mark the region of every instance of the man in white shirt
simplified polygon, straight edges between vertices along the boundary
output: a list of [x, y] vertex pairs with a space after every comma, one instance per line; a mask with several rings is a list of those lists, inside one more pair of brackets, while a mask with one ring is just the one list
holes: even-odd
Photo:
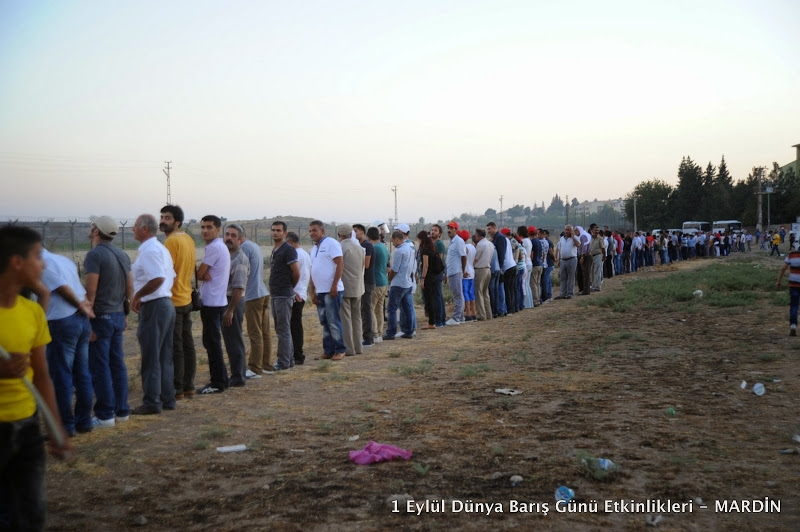
[[143, 396], [143, 404], [130, 412], [135, 415], [161, 414], [162, 409], [172, 410], [176, 409], [175, 391], [173, 376], [173, 337], [175, 318], [175, 309], [171, 300], [172, 295], [171, 291], [175, 275], [172, 259], [166, 247], [157, 240], [158, 223], [153, 215], [143, 214], [137, 219], [133, 229], [134, 237], [140, 244], [138, 257], [132, 266], [134, 294], [130, 309], [139, 314], [139, 321], [137, 333], [141, 351], [141, 373]]
[[[86, 298], [86, 291], [81, 284], [75, 263], [65, 257], [51, 253], [43, 248], [42, 257], [45, 263], [45, 269], [42, 275], [42, 282], [50, 293], [46, 314], [52, 341], [46, 348], [47, 361], [60, 416], [65, 430], [72, 437], [77, 432], [90, 432], [95, 424], [92, 415], [93, 388], [88, 363], [89, 341], [91, 330], [89, 319], [95, 317], [90, 303]], [[73, 392], [75, 398], [73, 411]]]
[[314, 248], [310, 254], [312, 262], [311, 271], [311, 281], [309, 285], [312, 301], [317, 307], [318, 317], [323, 330], [323, 354], [318, 358], [325, 359], [340, 360], [344, 358], [346, 349], [343, 340], [343, 331], [340, 315], [344, 286], [342, 281], [343, 267], [342, 248], [337, 240], [326, 236], [324, 223], [318, 220], [313, 220], [309, 226], [309, 236], [315, 244]]
[[299, 234], [290, 231], [286, 235], [286, 240], [297, 252], [297, 261], [300, 274], [299, 279], [294, 288], [294, 302], [292, 308], [292, 312], [290, 326], [294, 352], [293, 356], [296, 365], [303, 365], [305, 360], [305, 356], [303, 352], [304, 336], [304, 332], [302, 318], [304, 306], [307, 298], [308, 285], [310, 280], [311, 266], [311, 259], [309, 254], [300, 245]]
[[571, 299], [573, 296], [577, 263], [578, 250], [581, 245], [580, 240], [574, 235], [572, 225], [566, 225], [563, 235], [556, 246], [556, 262], [559, 266], [560, 288], [560, 295], [553, 299]]

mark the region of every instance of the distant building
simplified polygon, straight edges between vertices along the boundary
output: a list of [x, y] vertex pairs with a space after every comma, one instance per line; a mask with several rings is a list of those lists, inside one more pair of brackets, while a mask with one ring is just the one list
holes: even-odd
[[609, 207], [619, 214], [624, 214], [624, 199], [618, 198], [619, 199], [604, 200], [584, 201], [575, 206], [571, 206], [571, 212], [575, 214], [583, 214], [585, 210], [585, 214], [597, 214], [605, 207]]
[[796, 157], [795, 161], [789, 163], [781, 167], [781, 172], [785, 174], [790, 168], [794, 170], [795, 175], [800, 175], [800, 144], [797, 144], [793, 146], [796, 150]]

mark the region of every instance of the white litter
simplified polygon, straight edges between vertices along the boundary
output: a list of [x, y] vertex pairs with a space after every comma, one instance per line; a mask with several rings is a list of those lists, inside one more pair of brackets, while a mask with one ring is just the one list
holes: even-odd
[[247, 450], [247, 446], [243, 444], [238, 445], [226, 446], [215, 448], [219, 452], [226, 453], [235, 452], [239, 452]]

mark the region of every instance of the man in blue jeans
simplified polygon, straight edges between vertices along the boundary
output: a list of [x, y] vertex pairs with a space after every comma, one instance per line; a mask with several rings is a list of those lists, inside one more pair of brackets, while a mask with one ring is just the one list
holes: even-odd
[[323, 330], [323, 354], [317, 359], [329, 359], [338, 361], [344, 358], [346, 350], [343, 339], [343, 332], [341, 320], [339, 313], [342, 301], [344, 286], [342, 281], [343, 267], [343, 255], [340, 243], [336, 239], [326, 237], [324, 223], [318, 220], [310, 222], [309, 231], [310, 237], [315, 244], [310, 254], [311, 258], [311, 276], [309, 287], [312, 301], [317, 307], [318, 317]]
[[89, 347], [89, 366], [92, 377], [95, 399], [93, 426], [98, 427], [113, 427], [116, 421], [128, 421], [130, 412], [128, 401], [128, 377], [123, 350], [123, 332], [126, 327], [125, 300], [133, 299], [133, 282], [131, 272], [130, 260], [126, 254], [114, 246], [112, 242], [118, 231], [118, 225], [112, 218], [104, 216], [97, 219], [91, 224], [89, 236], [92, 247], [84, 260], [86, 297], [92, 305], [95, 316], [91, 321], [92, 330]]
[[404, 314], [407, 318], [401, 321], [402, 338], [410, 339], [414, 337], [414, 331], [410, 317], [414, 314], [411, 274], [414, 269], [414, 248], [405, 241], [405, 236], [402, 231], [397, 230], [392, 233], [391, 240], [395, 250], [392, 257], [392, 264], [389, 273], [390, 287], [388, 297], [388, 322], [387, 331], [382, 340], [394, 340], [397, 333], [398, 324], [397, 319], [397, 312], [401, 305], [404, 309]]
[[[79, 279], [76, 265], [65, 257], [43, 250], [42, 255], [46, 265], [41, 279], [50, 294], [49, 303], [46, 314], [52, 341], [46, 348], [47, 361], [64, 430], [72, 437], [77, 432], [90, 432], [93, 426], [92, 417], [93, 389], [88, 364], [89, 341], [91, 330], [89, 319], [95, 316], [89, 303], [85, 298], [86, 292]], [[75, 406], [73, 411], [73, 391], [75, 398]]]

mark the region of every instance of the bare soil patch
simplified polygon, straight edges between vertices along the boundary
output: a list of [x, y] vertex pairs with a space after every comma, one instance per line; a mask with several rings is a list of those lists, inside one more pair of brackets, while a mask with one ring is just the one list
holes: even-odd
[[[49, 529], [56, 530], [119, 530], [142, 527], [157, 530], [306, 530], [551, 529], [555, 530], [648, 529], [645, 513], [604, 513], [605, 501], [658, 500], [692, 504], [692, 513], [665, 513], [658, 527], [670, 530], [797, 530], [800, 526], [800, 456], [780, 453], [800, 430], [798, 417], [800, 339], [788, 337], [787, 308], [759, 299], [751, 307], [649, 310], [644, 306], [626, 314], [584, 305], [578, 297], [491, 321], [418, 332], [416, 339], [384, 342], [340, 362], [314, 361], [322, 343], [314, 309], [306, 308], [306, 365], [215, 395], [181, 400], [177, 411], [139, 418], [74, 439], [78, 458], [70, 464], [48, 462]], [[347, 455], [372, 440], [413, 451], [411, 460], [358, 466]], [[704, 268], [713, 260], [684, 263], [606, 280], [604, 291], [621, 290], [635, 279], [680, 275], [680, 270]], [[780, 513], [724, 513], [715, 511], [715, 501], [765, 500], [780, 501]], [[597, 512], [558, 513], [553, 493], [562, 484], [574, 489], [577, 503], [597, 504]], [[132, 406], [139, 405], [138, 354], [134, 331], [127, 331]], [[420, 515], [393, 511], [386, 501], [391, 494], [407, 494], [431, 510]], [[610, 458], [619, 468], [607, 476], [580, 463], [584, 456]], [[549, 505], [548, 514], [511, 512], [511, 500], [529, 504]], [[487, 514], [469, 503], [501, 504], [503, 512]], [[245, 443], [246, 452], [222, 454], [215, 447]], [[757, 381], [766, 384], [766, 394], [759, 398], [748, 389]], [[197, 385], [207, 382], [207, 363], [200, 364]], [[521, 389], [522, 395], [495, 394], [497, 388]], [[764, 257], [764, 267], [777, 270], [780, 263]], [[201, 346], [199, 317], [195, 321], [196, 342]], [[463, 511], [453, 512], [453, 500], [463, 502]], [[514, 474], [524, 477], [515, 487], [508, 478]]]

